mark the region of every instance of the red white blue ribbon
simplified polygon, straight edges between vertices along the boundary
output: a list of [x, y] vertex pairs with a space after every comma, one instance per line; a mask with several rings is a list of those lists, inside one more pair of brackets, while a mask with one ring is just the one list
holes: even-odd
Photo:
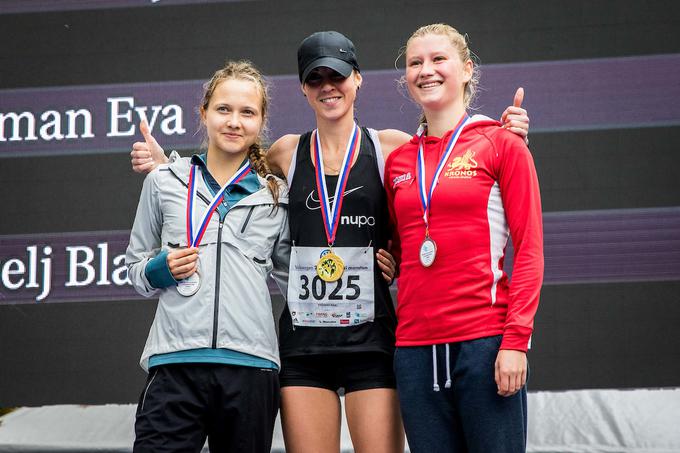
[[317, 190], [321, 204], [321, 209], [325, 230], [329, 245], [333, 245], [339, 223], [340, 214], [343, 201], [344, 191], [347, 184], [352, 163], [358, 150], [361, 139], [361, 132], [359, 127], [355, 124], [352, 134], [346, 148], [342, 165], [339, 172], [334, 197], [329, 198], [324, 171], [323, 156], [319, 134], [317, 129], [313, 132], [312, 143], [316, 169], [315, 168]]
[[198, 229], [195, 228], [194, 219], [196, 192], [196, 165], [192, 165], [190, 170], [187, 199], [186, 224], [187, 232], [187, 243], [189, 247], [197, 247], [200, 243], [211, 218], [217, 207], [223, 200], [225, 190], [231, 185], [235, 184], [242, 180], [250, 170], [250, 165], [247, 161], [243, 166], [239, 168], [236, 172], [226, 183], [213, 197], [209, 204], [208, 208], [200, 220]]
[[426, 235], [429, 235], [429, 212], [431, 201], [435, 188], [438, 183], [440, 175], [454, 148], [463, 128], [470, 118], [466, 113], [460, 121], [452, 134], [450, 139], [446, 147], [446, 151], [441, 157], [432, 180], [429, 192], [426, 187], [425, 164], [423, 146], [423, 140], [427, 133], [426, 127], [420, 131], [418, 155], [417, 160], [417, 178], [419, 186], [419, 196], [423, 210], [423, 218], [426, 228]]

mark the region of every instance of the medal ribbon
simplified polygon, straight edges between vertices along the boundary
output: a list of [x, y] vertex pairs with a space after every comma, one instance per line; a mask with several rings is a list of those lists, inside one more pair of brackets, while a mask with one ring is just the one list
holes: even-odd
[[329, 246], [333, 244], [335, 239], [344, 195], [344, 191], [347, 184], [352, 162], [358, 149], [361, 138], [361, 133], [359, 128], [355, 123], [353, 131], [344, 154], [343, 162], [338, 175], [338, 181], [335, 189], [335, 193], [332, 204], [329, 198], [325, 177], [322, 150], [318, 130], [314, 131], [312, 140], [314, 157], [316, 166], [316, 180], [317, 190], [321, 204], [321, 210], [326, 234]]
[[423, 218], [426, 228], [426, 235], [429, 235], [429, 211], [433, 194], [441, 173], [453, 150], [463, 128], [470, 118], [466, 113], [460, 121], [453, 133], [446, 147], [445, 153], [441, 156], [428, 193], [425, 178], [425, 164], [423, 142], [427, 129], [423, 128], [420, 132], [418, 153], [417, 160], [417, 177], [419, 185], [419, 196], [423, 212]]
[[230, 186], [237, 183], [244, 178], [246, 174], [250, 171], [250, 165], [248, 161], [242, 166], [236, 172], [214, 196], [210, 202], [208, 208], [199, 222], [199, 228], [195, 231], [194, 216], [196, 192], [196, 165], [192, 165], [190, 170], [187, 199], [186, 224], [187, 232], [187, 243], [189, 247], [197, 247], [200, 243], [211, 218], [218, 206], [223, 200], [225, 190]]

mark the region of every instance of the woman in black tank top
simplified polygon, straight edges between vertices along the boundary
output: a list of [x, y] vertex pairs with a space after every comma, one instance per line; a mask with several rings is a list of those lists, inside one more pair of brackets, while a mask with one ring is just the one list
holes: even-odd
[[[394, 330], [396, 326], [396, 318], [387, 282], [382, 276], [379, 267], [375, 265], [373, 275], [374, 290], [371, 296], [375, 307], [374, 322], [355, 323], [356, 317], [349, 319], [350, 325], [346, 327], [306, 327], [302, 324], [295, 325], [290, 310], [284, 310], [280, 322], [280, 353], [283, 358], [313, 354], [329, 354], [363, 352], [379, 352], [392, 355], [394, 348]], [[368, 129], [362, 128], [362, 138], [358, 156], [350, 171], [340, 214], [334, 247], [369, 247], [375, 250], [387, 248], [389, 238], [387, 229], [388, 215], [386, 201], [374, 147]], [[310, 155], [310, 132], [300, 137], [296, 153], [294, 174], [288, 173], [290, 190], [289, 194], [290, 224], [291, 243], [298, 247], [322, 247], [328, 245], [320, 212], [322, 208], [315, 182], [315, 167]], [[307, 284], [309, 290], [302, 288], [303, 295], [308, 293], [307, 299], [327, 300], [320, 297], [320, 279], [313, 279]], [[325, 175], [329, 193], [333, 193], [337, 184], [338, 175]], [[341, 310], [339, 319], [346, 319], [347, 310]], [[289, 292], [289, 298], [300, 297]], [[336, 285], [329, 285], [327, 292]], [[355, 292], [351, 291], [348, 295], [352, 297]], [[342, 286], [337, 295], [342, 294]]]
[[[303, 91], [316, 116], [317, 130], [300, 135], [285, 136], [272, 146], [268, 160], [287, 177], [290, 189], [289, 219], [292, 246], [287, 303], [279, 323], [281, 360], [282, 419], [287, 452], [338, 452], [340, 448], [340, 402], [337, 391], [344, 388], [347, 420], [356, 452], [404, 452], [404, 438], [392, 367], [395, 337], [396, 317], [388, 286], [394, 271], [392, 256], [383, 251], [389, 249], [388, 213], [382, 177], [384, 163], [383, 148], [393, 149], [411, 137], [399, 131], [377, 131], [357, 127], [354, 121], [354, 101], [362, 81], [352, 42], [338, 32], [319, 32], [303, 41], [298, 51], [299, 73]], [[345, 268], [338, 280], [327, 282], [315, 270], [315, 264], [328, 249], [342, 258]], [[337, 204], [335, 222], [327, 220], [332, 210]]]

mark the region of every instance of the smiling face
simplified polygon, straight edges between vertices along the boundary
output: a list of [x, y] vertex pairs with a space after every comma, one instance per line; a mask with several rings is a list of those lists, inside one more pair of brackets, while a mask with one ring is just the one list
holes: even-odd
[[353, 71], [349, 77], [345, 77], [330, 68], [324, 67], [320, 67], [315, 69], [310, 73], [302, 86], [302, 90], [306, 97], [309, 104], [315, 112], [317, 119], [336, 120], [340, 119], [348, 115], [353, 118], [354, 114], [353, 108], [358, 88], [361, 85], [362, 77], [357, 71]]
[[244, 153], [257, 141], [263, 125], [263, 96], [255, 82], [247, 79], [228, 78], [221, 81], [216, 85], [206, 107], [201, 108], [202, 121], [206, 128], [208, 140], [208, 152]]
[[457, 103], [465, 105], [465, 87], [472, 78], [473, 66], [471, 59], [463, 60], [447, 35], [429, 33], [409, 39], [406, 51], [406, 79], [408, 90], [413, 99], [427, 111], [443, 110]]

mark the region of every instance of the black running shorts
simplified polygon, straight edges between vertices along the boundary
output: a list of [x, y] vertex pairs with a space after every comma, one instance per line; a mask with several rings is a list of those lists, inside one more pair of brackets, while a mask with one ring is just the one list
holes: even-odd
[[281, 387], [292, 386], [304, 386], [322, 388], [337, 391], [342, 388], [345, 393], [362, 390], [382, 388], [396, 388], [393, 366], [393, 355], [381, 352], [359, 352], [353, 353], [295, 356], [282, 359], [282, 368], [279, 376]]

